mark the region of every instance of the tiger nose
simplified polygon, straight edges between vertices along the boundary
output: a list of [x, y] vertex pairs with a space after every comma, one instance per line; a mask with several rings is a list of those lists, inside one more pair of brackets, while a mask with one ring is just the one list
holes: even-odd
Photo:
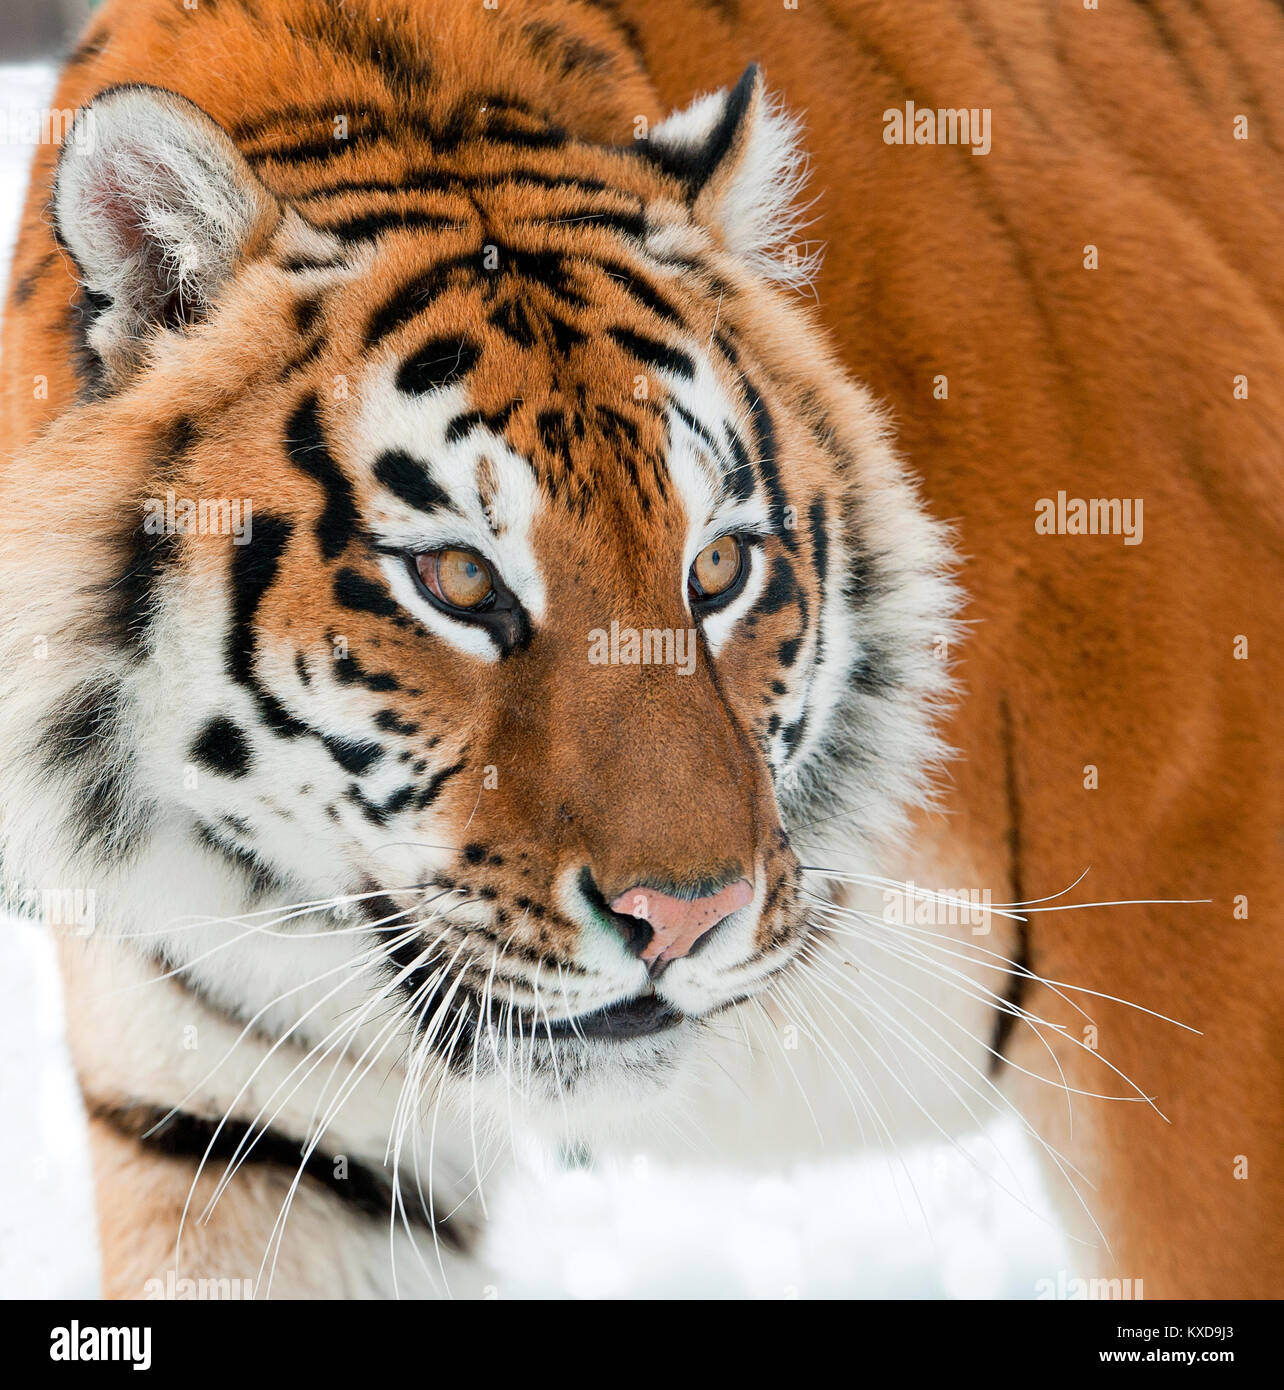
[[627, 889], [610, 903], [612, 911], [639, 919], [652, 930], [650, 939], [640, 954], [641, 959], [658, 965], [686, 956], [694, 945], [728, 915], [749, 904], [753, 896], [752, 885], [742, 877], [712, 894], [688, 897], [677, 896], [643, 884]]

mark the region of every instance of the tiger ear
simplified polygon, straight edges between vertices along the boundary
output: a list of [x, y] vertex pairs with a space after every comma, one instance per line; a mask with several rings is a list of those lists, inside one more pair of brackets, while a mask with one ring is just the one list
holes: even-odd
[[705, 95], [652, 128], [646, 145], [652, 160], [684, 182], [695, 217], [718, 230], [725, 247], [765, 277], [796, 287], [808, 283], [817, 270], [817, 254], [791, 244], [800, 229], [801, 210], [796, 204], [807, 174], [799, 122], [767, 90], [758, 64], [751, 64], [734, 87]]
[[79, 113], [63, 146], [55, 178], [53, 205], [57, 238], [76, 264], [97, 314], [88, 341], [112, 372], [124, 369], [137, 353], [138, 340], [156, 326], [177, 327], [197, 320], [209, 308], [244, 252], [274, 226], [280, 214], [279, 204], [255, 176], [226, 133], [197, 106], [175, 93], [150, 86], [110, 88]]

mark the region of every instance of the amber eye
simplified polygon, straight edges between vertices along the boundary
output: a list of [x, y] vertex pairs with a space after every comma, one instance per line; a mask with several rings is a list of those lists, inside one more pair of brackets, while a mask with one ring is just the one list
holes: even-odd
[[706, 546], [693, 562], [690, 573], [691, 598], [695, 601], [707, 601], [729, 596], [741, 576], [744, 565], [743, 545], [736, 536], [723, 536]]
[[449, 606], [465, 610], [477, 610], [489, 600], [495, 591], [494, 581], [486, 562], [474, 552], [461, 549], [445, 549], [418, 554], [415, 558], [416, 568], [423, 583], [433, 595]]

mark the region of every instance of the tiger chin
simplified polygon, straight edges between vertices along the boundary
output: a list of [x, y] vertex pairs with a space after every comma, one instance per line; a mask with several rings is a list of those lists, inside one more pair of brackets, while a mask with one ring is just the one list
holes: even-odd
[[[941, 1004], [904, 950], [887, 958], [841, 928], [862, 876], [939, 869], [939, 882], [1004, 881], [1006, 830], [971, 858], [924, 816], [948, 753], [936, 725], [949, 703], [958, 606], [949, 533], [926, 512], [872, 396], [851, 380], [806, 292], [819, 261], [803, 242], [804, 133], [757, 69], [663, 116], [677, 77], [650, 71], [611, 7], [576, 3], [481, 5], [389, 0], [377, 9], [285, 0], [178, 10], [166, 0], [105, 4], [69, 65], [56, 104], [80, 110], [63, 148], [38, 157], [7, 318], [0, 563], [6, 608], [0, 718], [4, 868], [12, 901], [56, 917], [71, 1043], [89, 1114], [107, 1294], [162, 1297], [186, 1279], [278, 1297], [478, 1296], [489, 1289], [482, 1198], [527, 1141], [607, 1150], [685, 1128], [738, 1152], [798, 1149], [822, 1089], [844, 1110], [826, 1136], [858, 1136], [853, 1067], [886, 1067], [913, 1128], [955, 1131], [973, 1118], [928, 1027], [908, 1042], [865, 991], [888, 978]], [[1011, 1016], [972, 955], [949, 1002], [977, 1076], [1001, 1060]], [[831, 1044], [825, 1020], [865, 1008], [869, 1035]], [[780, 1042], [803, 1019], [814, 1023], [811, 1050]], [[838, 993], [817, 979], [866, 960]], [[1008, 921], [987, 944], [1016, 956]]]

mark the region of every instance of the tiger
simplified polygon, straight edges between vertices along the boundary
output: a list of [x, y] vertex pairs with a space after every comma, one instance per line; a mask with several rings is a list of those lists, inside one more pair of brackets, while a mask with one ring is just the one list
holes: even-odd
[[163, 1298], [193, 1279], [269, 1297], [502, 1297], [487, 1255], [485, 1197], [532, 1145], [572, 1156], [682, 1147], [764, 1161], [962, 1134], [1002, 1113], [1031, 1136], [1082, 1269], [1168, 1298], [1279, 1296], [1284, 1252], [1282, 957], [1270, 922], [1284, 877], [1281, 742], [1284, 102], [1284, 15], [1269, 3], [834, 0], [106, 0], [64, 68], [53, 105], [75, 120], [36, 154], [4, 316], [0, 749], [6, 894], [56, 927], [71, 1050], [87, 1110], [106, 1295]]

